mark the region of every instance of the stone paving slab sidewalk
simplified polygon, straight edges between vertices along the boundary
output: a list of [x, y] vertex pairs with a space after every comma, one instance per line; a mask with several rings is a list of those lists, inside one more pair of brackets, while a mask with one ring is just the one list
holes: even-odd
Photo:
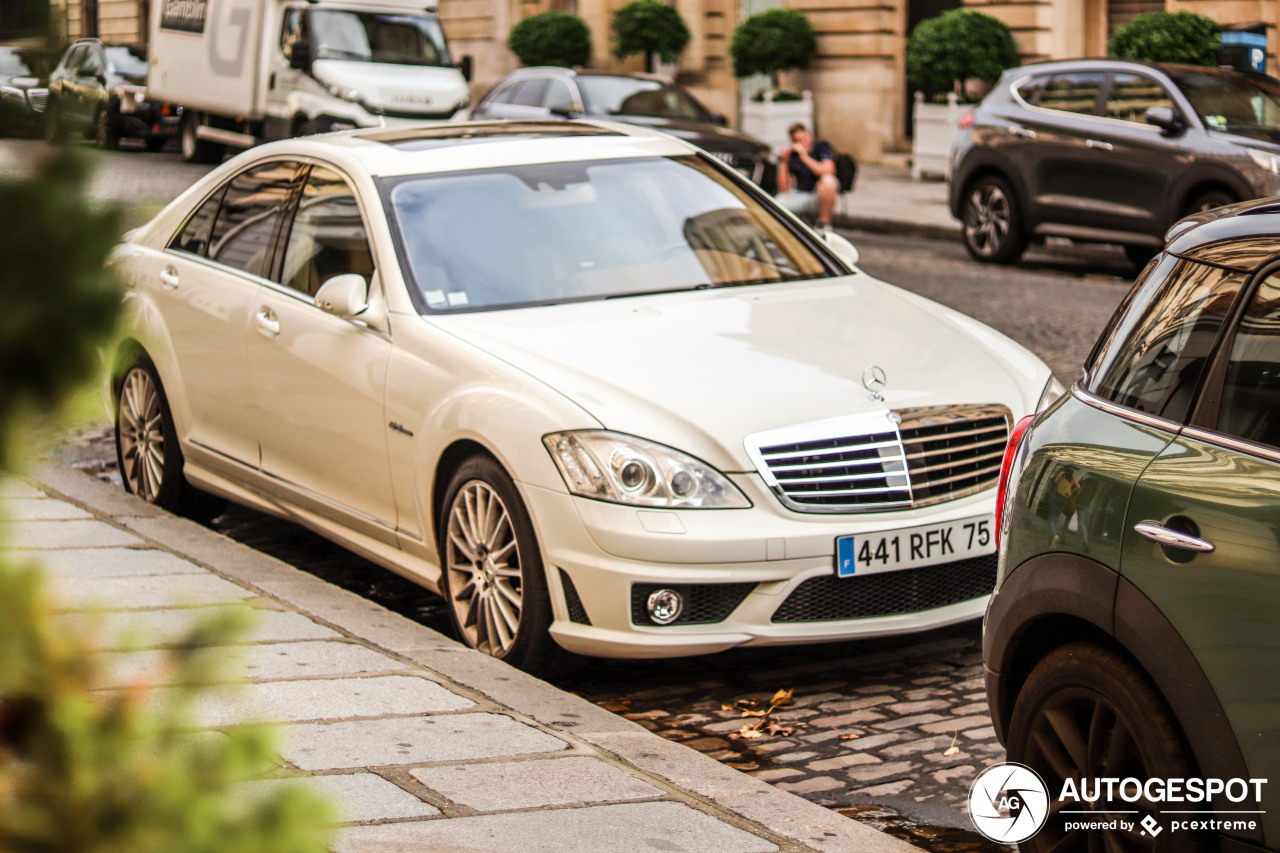
[[[242, 654], [250, 684], [231, 698], [215, 691], [199, 710], [210, 729], [248, 718], [276, 721], [284, 730], [280, 777], [304, 776], [339, 803], [346, 821], [336, 840], [340, 853], [411, 851], [451, 853], [694, 851], [701, 853], [909, 853], [915, 848], [701, 755], [343, 590], [183, 519], [175, 518], [83, 472], [48, 463], [28, 479], [0, 482], [0, 544], [43, 561], [72, 621], [90, 609], [102, 614], [115, 677], [123, 681], [153, 664], [159, 646], [210, 607], [252, 607], [261, 618]], [[128, 651], [113, 637], [144, 631], [154, 648]]]

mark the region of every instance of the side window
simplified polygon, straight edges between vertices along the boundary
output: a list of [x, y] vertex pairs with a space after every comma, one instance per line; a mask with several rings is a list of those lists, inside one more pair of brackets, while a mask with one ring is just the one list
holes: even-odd
[[1102, 72], [1080, 72], [1052, 76], [1039, 96], [1038, 107], [1079, 114], [1094, 114], [1097, 99], [1105, 76]]
[[1047, 76], [1040, 76], [1032, 78], [1021, 85], [1016, 90], [1018, 95], [1027, 103], [1036, 106], [1048, 80]]
[[303, 190], [286, 249], [281, 280], [285, 285], [313, 297], [323, 283], [340, 274], [357, 273], [369, 281], [375, 269], [368, 239], [353, 190], [337, 172], [322, 166], [314, 166]]
[[225, 188], [221, 188], [205, 201], [189, 219], [169, 244], [168, 248], [193, 254], [202, 257], [206, 256], [213, 224], [219, 208]]
[[260, 277], [268, 276], [274, 230], [300, 164], [290, 161], [275, 161], [256, 166], [234, 178], [227, 187], [221, 208], [213, 227], [208, 254], [210, 259]]
[[509, 102], [516, 105], [535, 107], [541, 105], [542, 95], [548, 81], [541, 79], [523, 81]]
[[83, 60], [87, 49], [85, 45], [80, 45], [71, 49], [63, 64], [64, 68], [71, 71], [75, 71]]
[[1261, 282], [1236, 330], [1223, 384], [1216, 428], [1219, 432], [1280, 449], [1280, 275], [1274, 274]]
[[542, 104], [546, 108], [563, 112], [571, 110], [573, 105], [572, 95], [567, 84], [559, 80], [551, 80], [547, 85]]
[[100, 51], [94, 47], [88, 47], [82, 57], [78, 73], [82, 77], [92, 77], [104, 74], [104, 67], [103, 58]]
[[291, 59], [295, 46], [302, 42], [304, 38], [304, 29], [302, 25], [303, 17], [302, 9], [291, 8], [286, 10], [283, 19], [280, 40], [280, 47], [282, 55], [287, 59]]
[[1142, 124], [1146, 125], [1145, 114], [1146, 110], [1153, 107], [1173, 107], [1172, 102], [1168, 94], [1159, 83], [1145, 76], [1118, 72], [1113, 78], [1106, 104], [1105, 115], [1110, 118]]
[[505, 104], [510, 103], [513, 96], [519, 84], [508, 83], [496, 90], [488, 100], [489, 103]]
[[1096, 394], [1124, 407], [1180, 422], [1185, 419], [1193, 396], [1223, 322], [1246, 279], [1246, 275], [1188, 261], [1178, 261], [1164, 280], [1154, 275], [1143, 284], [1148, 294], [1137, 293], [1127, 307], [1125, 315], [1107, 331], [1112, 341], [1097, 356], [1091, 390]]

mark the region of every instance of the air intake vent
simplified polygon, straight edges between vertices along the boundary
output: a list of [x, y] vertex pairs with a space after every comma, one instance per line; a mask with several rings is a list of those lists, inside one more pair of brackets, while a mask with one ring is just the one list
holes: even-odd
[[804, 512], [846, 513], [898, 509], [935, 503], [971, 494], [994, 485], [1012, 420], [1009, 409], [996, 405], [915, 408], [864, 415], [760, 433], [747, 439], [747, 449], [763, 478], [787, 507]]

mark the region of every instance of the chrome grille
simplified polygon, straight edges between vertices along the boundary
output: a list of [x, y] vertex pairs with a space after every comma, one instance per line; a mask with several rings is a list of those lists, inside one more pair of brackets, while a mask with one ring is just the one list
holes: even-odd
[[960, 497], [993, 486], [998, 476], [1001, 458], [1012, 420], [1009, 410], [999, 405], [907, 408], [890, 413], [876, 413], [761, 433], [748, 438], [747, 449], [763, 478], [787, 507], [804, 512], [860, 512], [920, 506]]
[[27, 90], [27, 97], [33, 109], [37, 112], [43, 112], [47, 106], [48, 90], [40, 88], [38, 89], [31, 89]]

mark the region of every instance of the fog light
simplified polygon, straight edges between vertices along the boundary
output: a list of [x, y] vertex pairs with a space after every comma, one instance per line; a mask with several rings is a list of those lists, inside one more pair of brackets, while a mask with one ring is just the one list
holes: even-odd
[[683, 609], [683, 600], [679, 593], [670, 589], [661, 589], [652, 593], [647, 600], [647, 609], [650, 619], [655, 623], [661, 625], [668, 625], [677, 620]]

